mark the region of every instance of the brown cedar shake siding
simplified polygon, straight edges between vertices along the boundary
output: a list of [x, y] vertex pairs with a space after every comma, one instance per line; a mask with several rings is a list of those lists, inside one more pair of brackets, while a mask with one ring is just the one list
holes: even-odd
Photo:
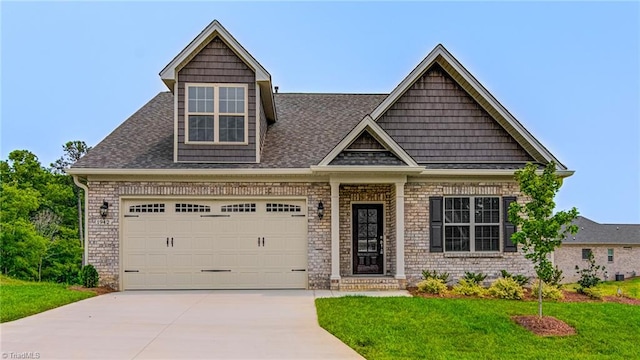
[[378, 121], [380, 126], [419, 163], [425, 163], [435, 161], [464, 162], [498, 162], [503, 161], [518, 162], [534, 161], [523, 148], [467, 93], [438, 65], [434, 65], [394, 103]]
[[264, 110], [264, 106], [260, 106], [260, 138], [259, 142], [260, 146], [259, 150], [261, 154], [262, 153], [264, 142], [266, 138], [266, 135], [268, 127], [268, 123], [266, 115]]
[[[256, 104], [255, 73], [217, 36], [186, 64], [178, 73], [178, 161], [199, 162], [219, 162], [252, 163], [256, 162]], [[185, 108], [184, 104], [185, 88], [185, 83], [239, 83], [248, 85], [248, 145], [215, 145], [185, 144]]]

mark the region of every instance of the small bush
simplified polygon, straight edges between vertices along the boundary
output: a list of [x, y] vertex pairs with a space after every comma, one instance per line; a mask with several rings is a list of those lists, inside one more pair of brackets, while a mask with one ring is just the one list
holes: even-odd
[[99, 275], [96, 269], [90, 264], [83, 266], [80, 272], [80, 279], [83, 286], [87, 288], [93, 288], [97, 286], [99, 281]]
[[448, 289], [446, 285], [442, 279], [433, 278], [429, 278], [422, 281], [417, 284], [418, 291], [424, 293], [441, 295], [446, 293]]
[[560, 284], [563, 279], [564, 279], [563, 272], [561, 269], [559, 269], [557, 265], [555, 267], [546, 279], [544, 277], [543, 280], [544, 282], [552, 286], [554, 286], [560, 288], [561, 284]]
[[520, 286], [525, 286], [529, 281], [529, 277], [523, 276], [525, 275], [519, 275], [521, 274], [515, 275], [510, 273], [505, 270], [501, 270], [501, 274], [503, 278], [510, 278], [517, 282]]
[[510, 278], [503, 278], [495, 281], [491, 286], [488, 291], [490, 295], [498, 298], [505, 299], [518, 300], [524, 298], [524, 291], [522, 287], [514, 280]]
[[601, 280], [598, 276], [598, 271], [600, 270], [605, 271], [605, 266], [596, 265], [593, 253], [589, 252], [588, 258], [587, 260], [589, 264], [587, 268], [581, 269], [577, 265], [575, 266], [576, 272], [580, 277], [577, 283], [579, 284], [578, 292], [584, 293], [580, 290], [582, 289], [591, 288], [601, 282]]
[[454, 286], [452, 290], [454, 294], [469, 296], [477, 296], [481, 297], [486, 296], [487, 290], [479, 285], [479, 284], [468, 280], [464, 278], [459, 281], [459, 283]]
[[478, 284], [482, 283], [486, 278], [488, 276], [482, 273], [466, 272], [465, 272], [464, 278], [463, 279], [471, 283]]
[[443, 281], [443, 283], [447, 283], [449, 280], [450, 274], [445, 272], [439, 273], [435, 270], [432, 271], [428, 270], [422, 270], [422, 275], [425, 280], [432, 278], [439, 279]]
[[[545, 299], [556, 300], [560, 300], [564, 298], [562, 291], [556, 286], [549, 285], [543, 282], [542, 291], [542, 297]], [[532, 293], [536, 298], [538, 295], [539, 287], [539, 283], [537, 280], [532, 287]]]
[[578, 292], [588, 296], [593, 299], [597, 300], [601, 300], [604, 295], [603, 291], [600, 289], [596, 287], [592, 287], [588, 288], [578, 288], [577, 290]]

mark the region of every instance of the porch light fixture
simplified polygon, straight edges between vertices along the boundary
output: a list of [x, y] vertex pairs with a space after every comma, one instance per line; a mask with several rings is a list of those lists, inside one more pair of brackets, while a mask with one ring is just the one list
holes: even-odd
[[103, 201], [103, 203], [100, 207], [100, 215], [103, 219], [107, 217], [108, 213], [108, 209], [109, 205], [107, 201]]
[[324, 214], [324, 206], [321, 200], [318, 204], [317, 210], [318, 214], [318, 218], [321, 219], [323, 218]]

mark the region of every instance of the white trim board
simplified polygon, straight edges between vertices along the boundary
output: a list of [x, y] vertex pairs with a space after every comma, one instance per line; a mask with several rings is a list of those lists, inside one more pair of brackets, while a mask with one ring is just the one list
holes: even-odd
[[226, 42], [237, 55], [250, 67], [255, 71], [256, 77], [256, 81], [266, 81], [271, 82], [271, 76], [245, 48], [215, 19], [168, 64], [162, 70], [159, 75], [164, 82], [167, 83], [175, 80], [178, 66], [203, 44], [207, 39], [216, 35]]
[[[409, 167], [418, 167], [419, 165], [415, 162], [411, 156], [407, 154], [405, 150], [401, 147], [374, 121], [371, 116], [367, 115], [328, 153], [318, 165], [317, 168], [325, 167], [329, 167], [331, 162], [365, 131], [368, 131], [380, 144], [399, 158]], [[403, 169], [403, 167], [398, 168]]]

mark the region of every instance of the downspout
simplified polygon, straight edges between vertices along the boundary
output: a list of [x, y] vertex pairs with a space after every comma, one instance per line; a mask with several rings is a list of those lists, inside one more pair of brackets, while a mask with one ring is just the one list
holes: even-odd
[[83, 250], [84, 254], [83, 255], [83, 259], [82, 264], [83, 266], [87, 265], [88, 261], [87, 262], [88, 256], [88, 240], [87, 242], [88, 236], [88, 201], [89, 191], [88, 186], [80, 182], [77, 175], [72, 175], [74, 183], [83, 190], [85, 195], [84, 198], [84, 229]]

